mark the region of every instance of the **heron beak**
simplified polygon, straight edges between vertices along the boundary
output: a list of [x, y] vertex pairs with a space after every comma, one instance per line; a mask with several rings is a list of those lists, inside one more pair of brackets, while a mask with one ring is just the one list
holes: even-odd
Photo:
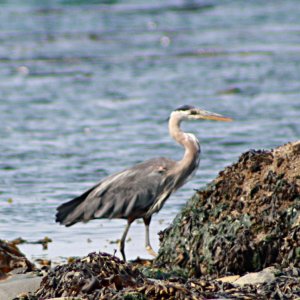
[[220, 121], [229, 122], [233, 120], [232, 118], [224, 116], [220, 114], [215, 113], [208, 111], [204, 111], [206, 110], [199, 109], [198, 112], [198, 118], [201, 119], [213, 120]]

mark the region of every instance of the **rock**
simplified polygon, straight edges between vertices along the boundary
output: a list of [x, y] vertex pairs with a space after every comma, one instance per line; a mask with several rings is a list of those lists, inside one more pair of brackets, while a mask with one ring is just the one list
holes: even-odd
[[300, 142], [290, 143], [271, 151], [251, 150], [241, 155], [237, 163], [225, 168], [214, 181], [204, 189], [197, 192], [177, 216], [170, 227], [160, 233], [161, 246], [158, 256], [153, 263], [158, 267], [163, 267], [171, 270], [180, 268], [192, 276], [198, 277], [207, 274], [225, 275], [230, 274], [242, 274], [259, 271], [269, 266], [275, 265], [300, 267]]
[[23, 273], [34, 270], [34, 266], [14, 244], [6, 241], [0, 240], [0, 277], [4, 278], [7, 273], [13, 271], [11, 270], [16, 270]]
[[273, 267], [269, 267], [259, 272], [250, 273], [243, 276], [233, 282], [233, 283], [238, 285], [253, 284], [269, 283], [275, 280], [275, 273], [278, 273], [278, 270]]
[[240, 277], [239, 275], [233, 275], [229, 276], [227, 276], [220, 278], [215, 279], [218, 281], [230, 283], [236, 282]]

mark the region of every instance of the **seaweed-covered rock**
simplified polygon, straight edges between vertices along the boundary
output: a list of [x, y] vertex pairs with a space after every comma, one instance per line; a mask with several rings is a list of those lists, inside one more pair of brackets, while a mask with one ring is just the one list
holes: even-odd
[[17, 269], [20, 272], [26, 272], [31, 271], [34, 269], [34, 265], [25, 257], [23, 253], [22, 254], [16, 245], [3, 240], [0, 240], [0, 278], [5, 276], [5, 274], [12, 271]]
[[276, 263], [284, 266], [293, 265], [300, 268], [300, 142], [286, 144], [271, 151], [259, 151], [251, 150], [241, 155], [238, 162], [228, 167], [205, 189], [197, 192], [182, 211], [175, 219], [172, 225], [164, 231], [160, 233], [161, 245], [155, 264], [173, 269], [178, 267], [187, 271], [190, 276], [199, 276], [205, 274], [225, 274], [229, 273], [242, 274], [246, 272], [257, 271]]
[[45, 299], [57, 297], [63, 297], [88, 296], [86, 299], [104, 299], [106, 294], [109, 295], [108, 299], [119, 291], [129, 287], [138, 287], [144, 282], [145, 278], [138, 270], [131, 267], [126, 263], [114, 256], [104, 253], [90, 253], [89, 255], [81, 259], [76, 259], [73, 263], [58, 266], [49, 272], [48, 275], [43, 278], [40, 288], [35, 294], [38, 298]]

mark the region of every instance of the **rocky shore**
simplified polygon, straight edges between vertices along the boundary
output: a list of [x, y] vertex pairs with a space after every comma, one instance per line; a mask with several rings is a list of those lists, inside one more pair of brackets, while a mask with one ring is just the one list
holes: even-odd
[[[125, 263], [116, 257], [103, 253], [92, 253], [87, 256], [79, 259], [69, 264], [58, 266], [51, 270], [43, 278], [39, 287], [35, 292], [22, 295], [13, 299], [24, 300], [51, 299], [87, 299], [91, 300], [98, 299], [108, 300], [135, 299], [190, 299], [197, 300], [206, 299], [296, 299], [300, 292], [300, 269], [292, 267], [280, 270], [273, 268], [266, 269], [262, 272], [249, 274], [243, 277], [235, 276], [230, 276], [219, 278], [204, 276], [200, 278], [187, 278], [155, 269], [151, 266], [145, 269], [141, 265], [134, 263]], [[149, 270], [153, 272], [149, 278]], [[162, 277], [166, 279], [158, 279]]]
[[[259, 151], [251, 150], [241, 155], [238, 162], [220, 172], [219, 176], [204, 189], [196, 193], [174, 220], [172, 225], [160, 233], [161, 246], [158, 257], [153, 261], [138, 260], [126, 263], [114, 256], [103, 253], [91, 253], [87, 256], [53, 268], [47, 268], [43, 271], [37, 269], [18, 251], [17, 247], [0, 240], [0, 300], [15, 299], [21, 300], [58, 299], [188, 299], [300, 299], [300, 142], [286, 144], [271, 151]], [[10, 291], [7, 285], [12, 278], [25, 275], [14, 275], [10, 272], [30, 274], [29, 278], [24, 277], [19, 284], [23, 286], [23, 291], [12, 286]], [[10, 292], [10, 298], [1, 298], [1, 289]], [[32, 278], [38, 278], [34, 284], [28, 284]]]

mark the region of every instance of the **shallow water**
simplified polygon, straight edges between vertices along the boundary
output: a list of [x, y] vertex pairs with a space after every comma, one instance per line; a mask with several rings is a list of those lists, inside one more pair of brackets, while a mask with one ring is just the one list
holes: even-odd
[[[216, 176], [221, 169], [237, 160], [239, 154], [251, 148], [268, 149], [300, 138], [300, 7], [297, 0], [275, 1], [211, 1], [207, 2], [171, 1], [121, 1], [87, 1], [0, 1], [0, 3], [0, 209], [0, 238], [9, 240], [19, 237], [34, 241], [47, 236], [54, 240], [46, 251], [39, 245], [24, 245], [20, 248], [31, 258], [44, 257], [56, 259], [73, 255], [83, 255], [99, 249], [113, 254], [118, 245], [110, 242], [119, 239], [126, 222], [121, 220], [98, 220], [65, 228], [54, 223], [55, 207], [81, 193], [107, 175], [154, 156], [166, 156], [177, 160], [182, 156], [182, 149], [174, 143], [168, 135], [166, 120], [171, 110], [184, 103], [192, 104], [233, 117], [234, 123], [202, 122], [183, 125], [185, 130], [193, 132], [201, 139], [202, 153], [201, 165], [196, 177], [170, 198], [151, 224], [151, 238], [154, 248], [158, 248], [157, 232], [169, 224], [196, 188], [201, 188]], [[142, 223], [135, 223], [128, 234], [131, 239], [126, 246], [127, 258], [148, 257], [144, 248], [144, 228]]]

